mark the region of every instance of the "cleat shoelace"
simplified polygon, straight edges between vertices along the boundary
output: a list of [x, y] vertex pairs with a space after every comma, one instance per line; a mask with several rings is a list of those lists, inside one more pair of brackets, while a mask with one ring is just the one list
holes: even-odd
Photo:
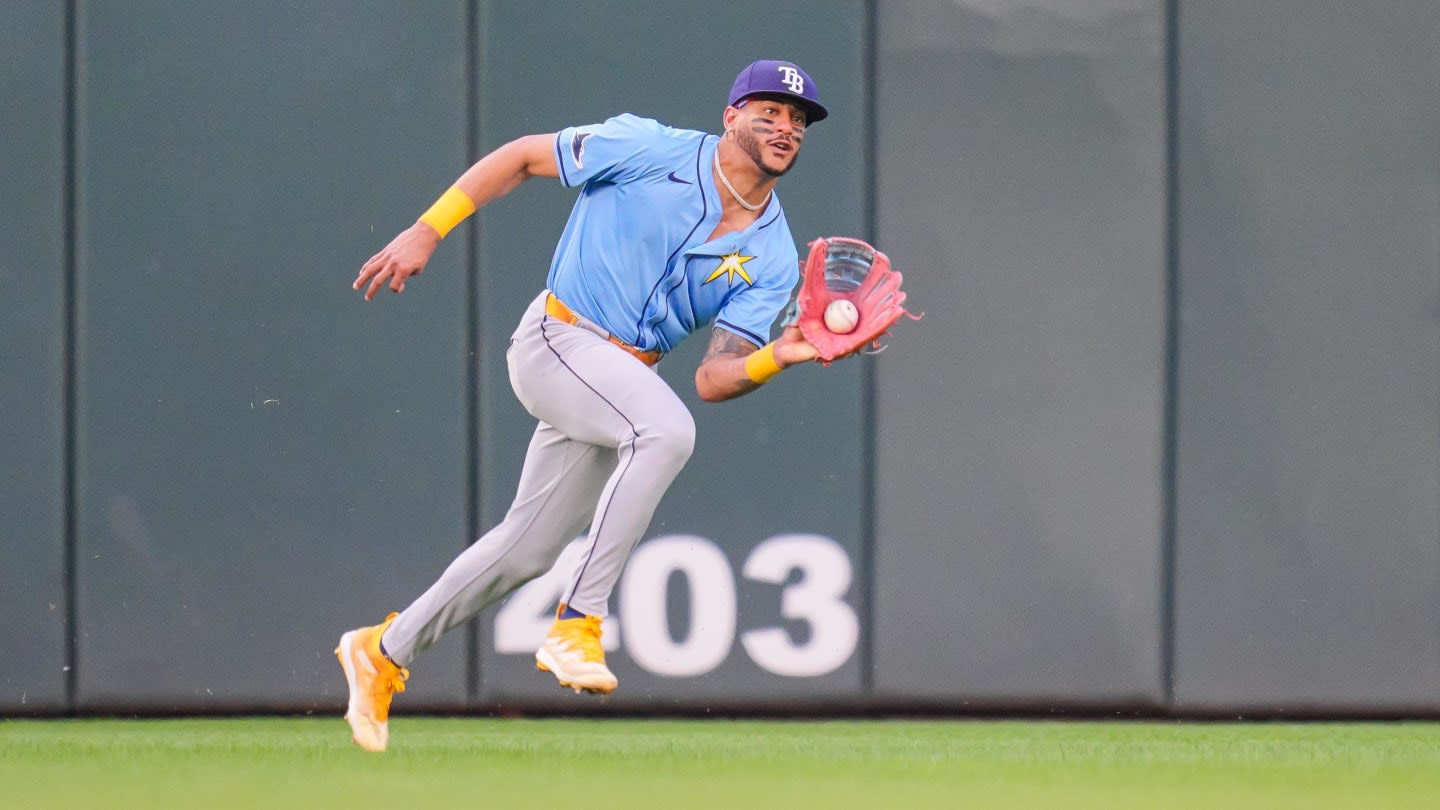
[[599, 616], [586, 616], [582, 618], [559, 620], [554, 629], [563, 640], [568, 648], [579, 651], [583, 660], [587, 662], [604, 662], [604, 652], [601, 644], [602, 620]]
[[377, 720], [385, 723], [388, 719], [388, 712], [392, 696], [405, 691], [405, 682], [409, 676], [408, 669], [399, 666], [388, 659], [380, 650], [380, 639], [384, 631], [398, 614], [390, 613], [372, 637], [374, 641], [366, 641], [367, 653], [375, 670], [375, 676], [369, 691], [375, 703]]
[[407, 669], [395, 667], [392, 671], [382, 673], [377, 679], [377, 686], [387, 694], [391, 695], [405, 691], [405, 681], [410, 677]]
[[387, 722], [391, 699], [394, 694], [406, 691], [405, 682], [409, 675], [408, 670], [397, 666], [382, 657], [371, 690], [371, 695], [374, 700], [376, 720], [382, 723]]

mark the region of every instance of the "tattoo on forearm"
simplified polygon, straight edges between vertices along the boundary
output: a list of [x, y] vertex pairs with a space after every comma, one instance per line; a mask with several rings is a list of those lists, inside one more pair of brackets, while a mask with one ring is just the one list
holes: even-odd
[[702, 362], [719, 357], [728, 356], [744, 358], [760, 348], [753, 342], [725, 329], [713, 329], [710, 342]]
[[[714, 359], [727, 357], [744, 358], [760, 348], [755, 343], [727, 330], [717, 328], [712, 331], [711, 339], [705, 355], [702, 361], [702, 365]], [[742, 378], [736, 382], [734, 389], [737, 395], [750, 392], [761, 386], [747, 378]]]

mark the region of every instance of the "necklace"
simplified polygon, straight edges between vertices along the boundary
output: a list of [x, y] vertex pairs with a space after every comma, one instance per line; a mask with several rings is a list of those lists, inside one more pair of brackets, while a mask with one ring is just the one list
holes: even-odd
[[738, 203], [745, 209], [752, 212], [759, 211], [768, 202], [770, 195], [773, 191], [767, 193], [766, 197], [759, 204], [751, 204], [741, 197], [726, 176], [721, 167], [717, 149], [714, 159], [714, 165], [716, 172], [724, 186]]

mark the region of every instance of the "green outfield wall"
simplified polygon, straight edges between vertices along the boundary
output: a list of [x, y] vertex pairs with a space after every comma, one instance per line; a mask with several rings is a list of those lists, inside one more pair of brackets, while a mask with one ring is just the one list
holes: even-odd
[[539, 290], [575, 192], [537, 180], [458, 228], [407, 292], [367, 304], [348, 286], [361, 265], [479, 156], [512, 138], [630, 112], [715, 132], [734, 72], [755, 58], [792, 58], [813, 74], [831, 111], [780, 188], [798, 247], [819, 234], [869, 237], [892, 256], [924, 321], [901, 323], [883, 355], [789, 372], [751, 397], [718, 405], [698, 402], [690, 382], [705, 341], [693, 338], [659, 368], [694, 411], [700, 441], [617, 589], [606, 634], [622, 689], [603, 704], [581, 701], [534, 672], [532, 659], [560, 584], [543, 577], [443, 640], [418, 661], [400, 708], [452, 711], [1047, 711], [1401, 713], [1440, 712], [1440, 164], [1435, 158], [1440, 8], [1423, 0], [1341, 3], [1162, 0], [741, 0], [707, 12], [653, 0], [245, 3], [6, 3], [0, 34], [0, 508], [0, 598], [12, 645], [0, 659], [0, 713], [335, 711], [345, 696], [331, 651], [340, 632], [402, 608], [507, 507], [533, 424], [510, 392], [502, 352], [523, 307]]
[[[1165, 14], [1158, 0], [1010, 4], [914, 2], [880, 5], [876, 94], [878, 240], [905, 250], [915, 298], [928, 312], [899, 350], [876, 357], [877, 446], [876, 692], [890, 696], [1005, 704], [1043, 699], [1158, 705], [1162, 700], [1165, 299]], [[917, 662], [912, 652], [920, 639], [945, 639]]]
[[67, 317], [66, 114], [66, 34], [63, 16], [37, 2], [5, 12], [10, 24], [0, 27], [0, 92], [5, 111], [0, 120], [4, 182], [0, 182], [0, 244], [4, 244], [0, 280], [9, 288], [0, 301], [0, 459], [4, 472], [0, 479], [0, 600], [8, 617], [15, 649], [0, 658], [0, 705], [23, 710], [53, 711], [67, 707], [67, 617], [72, 609], [73, 591], [64, 574], [70, 525], [67, 516]]

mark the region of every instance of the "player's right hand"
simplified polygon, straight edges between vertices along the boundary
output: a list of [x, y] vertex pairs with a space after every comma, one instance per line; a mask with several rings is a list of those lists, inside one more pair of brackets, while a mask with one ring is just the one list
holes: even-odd
[[426, 224], [418, 222], [396, 236], [383, 249], [368, 260], [362, 267], [351, 288], [358, 291], [365, 287], [365, 300], [372, 300], [381, 287], [387, 284], [393, 293], [403, 292], [406, 278], [421, 273], [439, 244], [441, 237], [435, 229]]

